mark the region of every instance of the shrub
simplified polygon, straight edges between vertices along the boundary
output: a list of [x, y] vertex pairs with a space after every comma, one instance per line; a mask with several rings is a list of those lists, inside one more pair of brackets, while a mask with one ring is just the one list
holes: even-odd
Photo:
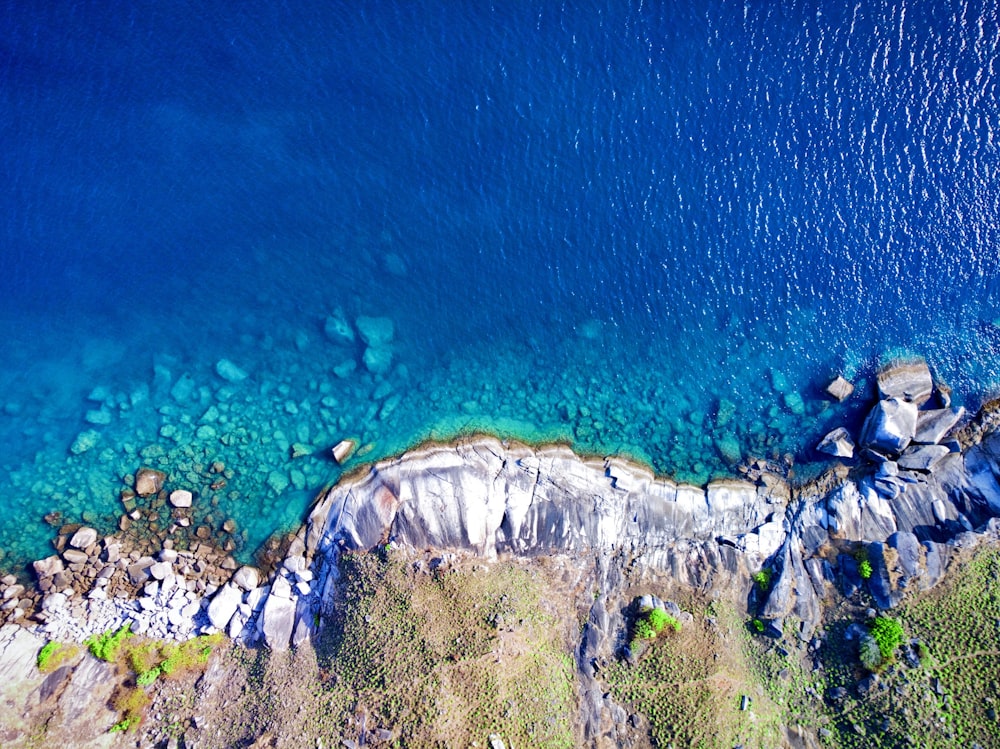
[[899, 620], [891, 617], [879, 616], [875, 620], [870, 628], [871, 635], [877, 643], [882, 658], [886, 661], [890, 660], [898, 647], [902, 644], [904, 635], [902, 626]]
[[648, 617], [649, 622], [653, 630], [657, 633], [662, 632], [664, 628], [669, 627], [675, 632], [679, 632], [681, 627], [680, 622], [674, 617], [662, 609], [657, 608], [649, 612]]
[[755, 631], [759, 633], [763, 633], [765, 628], [763, 621], [758, 618], [751, 619], [751, 625]]
[[130, 629], [130, 623], [127, 623], [116, 632], [109, 630], [99, 635], [94, 635], [86, 639], [84, 643], [95, 657], [108, 662], [114, 662], [121, 646], [126, 639], [132, 636]]
[[634, 627], [634, 635], [635, 639], [651, 639], [655, 637], [656, 633], [652, 625], [646, 618], [637, 620]]
[[863, 666], [871, 671], [876, 671], [882, 667], [884, 661], [877, 641], [870, 634], [866, 634], [861, 639], [859, 645], [859, 658]]
[[770, 587], [773, 572], [770, 568], [765, 567], [752, 576], [753, 581], [755, 582], [761, 592], [767, 592]]
[[139, 674], [136, 679], [136, 684], [141, 687], [145, 687], [154, 683], [161, 673], [161, 667], [155, 667]]
[[862, 559], [859, 564], [858, 570], [860, 575], [862, 579], [866, 580], [870, 578], [873, 572], [872, 565], [868, 559]]

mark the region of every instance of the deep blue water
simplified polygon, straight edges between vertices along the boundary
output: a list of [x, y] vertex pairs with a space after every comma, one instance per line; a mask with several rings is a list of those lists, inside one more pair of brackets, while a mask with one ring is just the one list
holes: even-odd
[[[744, 455], [794, 454], [808, 472], [815, 439], [836, 424], [856, 424], [880, 361], [919, 353], [971, 408], [1000, 385], [998, 78], [1000, 31], [995, 4], [984, 2], [641, 3], [593, 2], [436, 3], [419, 2], [284, 3], [3, 3], [0, 7], [0, 434], [0, 545], [10, 566], [47, 551], [46, 511], [112, 528], [124, 479], [143, 464], [167, 470], [171, 488], [190, 488], [245, 527], [244, 555], [275, 528], [295, 525], [310, 497], [340, 470], [323, 456], [289, 459], [290, 442], [322, 450], [348, 436], [367, 446], [358, 461], [392, 454], [425, 438], [479, 428], [529, 439], [566, 438], [582, 450], [626, 452], [687, 480], [731, 472], [719, 445], [735, 443]], [[369, 372], [362, 342], [345, 343], [323, 331], [330, 314], [354, 326], [358, 316], [389, 317], [395, 330], [385, 371]], [[833, 406], [820, 396], [827, 379], [842, 371], [860, 386], [852, 403]], [[211, 492], [206, 465], [220, 459], [235, 473], [224, 491]], [[230, 385], [214, 369], [224, 357], [249, 374]], [[76, 455], [69, 448], [88, 429], [93, 446]]]

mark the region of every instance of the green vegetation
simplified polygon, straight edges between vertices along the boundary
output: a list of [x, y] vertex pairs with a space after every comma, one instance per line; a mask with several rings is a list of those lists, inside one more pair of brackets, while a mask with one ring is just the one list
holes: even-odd
[[39, 670], [43, 673], [51, 673], [75, 658], [79, 653], [79, 649], [76, 645], [60, 643], [53, 641], [49, 641], [39, 652], [37, 658], [37, 665]]
[[867, 580], [871, 577], [873, 570], [871, 563], [868, 559], [862, 559], [859, 563], [858, 569], [860, 577], [865, 580]]
[[891, 661], [894, 657], [895, 651], [903, 643], [903, 630], [901, 622], [895, 618], [884, 616], [878, 616], [869, 630], [877, 645], [883, 661]]
[[111, 731], [128, 731], [140, 724], [151, 699], [146, 690], [161, 677], [176, 678], [202, 670], [213, 648], [223, 641], [223, 635], [200, 636], [184, 642], [166, 642], [138, 637], [126, 625], [114, 633], [110, 631], [89, 638], [85, 643], [93, 654], [103, 660], [117, 664], [124, 675], [123, 681], [117, 686], [113, 702], [116, 710], [122, 715], [122, 719], [112, 727]]
[[680, 631], [681, 625], [677, 619], [662, 609], [657, 608], [648, 613], [648, 620], [654, 632], [658, 634], [668, 627], [676, 633]]
[[127, 623], [114, 633], [110, 630], [98, 635], [94, 635], [86, 639], [84, 643], [96, 658], [112, 663], [116, 661], [120, 649], [125, 640], [131, 637], [130, 624]]
[[759, 634], [764, 632], [765, 628], [764, 622], [758, 618], [753, 618], [750, 623], [753, 629]]
[[761, 593], [766, 593], [770, 588], [773, 572], [770, 567], [765, 567], [751, 577]]

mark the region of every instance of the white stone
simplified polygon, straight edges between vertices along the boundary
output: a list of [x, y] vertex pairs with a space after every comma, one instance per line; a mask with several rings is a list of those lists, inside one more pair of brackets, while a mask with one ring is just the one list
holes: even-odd
[[172, 565], [168, 562], [156, 562], [149, 567], [149, 573], [155, 580], [163, 580], [166, 576], [172, 572]]
[[242, 600], [243, 596], [239, 588], [234, 585], [227, 583], [215, 594], [209, 605], [207, 613], [212, 626], [221, 630], [225, 629]]
[[76, 549], [85, 549], [96, 543], [98, 534], [94, 528], [85, 526], [78, 529], [69, 540], [69, 545]]
[[193, 495], [190, 491], [182, 489], [174, 490], [170, 495], [169, 500], [172, 506], [176, 508], [188, 508], [192, 506], [193, 500]]
[[287, 579], [283, 577], [277, 576], [271, 586], [271, 595], [283, 598], [291, 598], [291, 586]]
[[259, 572], [256, 568], [248, 566], [242, 566], [233, 576], [232, 581], [241, 588], [246, 591], [251, 591], [258, 587], [260, 583], [260, 576]]

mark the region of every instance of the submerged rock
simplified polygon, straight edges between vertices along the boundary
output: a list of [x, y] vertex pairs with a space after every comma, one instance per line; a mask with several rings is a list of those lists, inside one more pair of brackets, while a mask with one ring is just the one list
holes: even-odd
[[221, 359], [216, 363], [215, 370], [219, 377], [226, 381], [234, 384], [242, 382], [248, 378], [249, 374], [228, 359]]
[[362, 341], [369, 347], [382, 348], [391, 344], [394, 338], [394, 324], [392, 319], [387, 317], [375, 317], [359, 316], [355, 322]]

